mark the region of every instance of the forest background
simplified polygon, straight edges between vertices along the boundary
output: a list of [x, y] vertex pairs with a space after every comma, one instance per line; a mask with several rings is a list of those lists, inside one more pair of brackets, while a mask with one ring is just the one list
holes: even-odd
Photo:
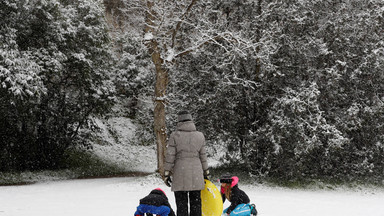
[[253, 177], [284, 182], [321, 180], [339, 182], [358, 181], [384, 185], [384, 2], [380, 0], [343, 0], [339, 1], [297, 0], [206, 0], [151, 1], [131, 0], [0, 0], [0, 173], [64, 169], [69, 167], [74, 155], [91, 151], [93, 145], [104, 143], [97, 135], [99, 130], [97, 122], [112, 116], [123, 116], [130, 119], [136, 126], [136, 140], [129, 145], [158, 146], [157, 152], [161, 157], [166, 137], [174, 129], [177, 112], [185, 108], [192, 113], [199, 130], [205, 134], [210, 154], [217, 154], [217, 149], [225, 149], [220, 169], [238, 168]]

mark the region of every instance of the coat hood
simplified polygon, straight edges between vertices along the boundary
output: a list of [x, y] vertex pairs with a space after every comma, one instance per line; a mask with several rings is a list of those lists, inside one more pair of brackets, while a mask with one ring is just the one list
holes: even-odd
[[192, 122], [194, 121], [188, 121], [184, 122], [179, 122], [177, 125], [177, 130], [180, 131], [196, 131], [196, 128], [194, 123]]

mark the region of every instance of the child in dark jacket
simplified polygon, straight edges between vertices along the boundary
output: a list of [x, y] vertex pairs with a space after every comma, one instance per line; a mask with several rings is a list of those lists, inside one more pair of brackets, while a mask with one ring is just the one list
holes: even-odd
[[138, 206], [136, 211], [134, 215], [137, 216], [144, 216], [145, 212], [147, 215], [154, 215], [152, 214], [163, 216], [175, 216], [175, 214], [170, 205], [168, 201], [168, 199], [165, 193], [162, 189], [158, 188], [156, 188], [150, 192], [150, 194], [140, 200], [140, 205]]
[[231, 202], [231, 204], [228, 208], [224, 209], [223, 214], [227, 215], [228, 216], [244, 216], [257, 215], [257, 212], [254, 204], [250, 205], [250, 200], [246, 193], [243, 190], [239, 189], [238, 184], [239, 178], [236, 176], [232, 176], [228, 174], [226, 174], [221, 177], [220, 178], [221, 187], [221, 191], [223, 202], [224, 203], [226, 199]]

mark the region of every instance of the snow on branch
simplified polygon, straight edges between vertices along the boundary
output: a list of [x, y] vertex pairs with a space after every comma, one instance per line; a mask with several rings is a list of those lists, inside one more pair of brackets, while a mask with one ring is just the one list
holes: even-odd
[[175, 41], [176, 35], [178, 32], [184, 19], [191, 10], [191, 9], [193, 6], [197, 1], [198, 0], [192, 0], [192, 1], [189, 5], [186, 10], [181, 16], [179, 19], [179, 20], [174, 30], [173, 29], [172, 38], [172, 43], [171, 47], [173, 48], [175, 45]]
[[[204, 41], [200, 41], [197, 45], [190, 47], [174, 55], [175, 58], [183, 56], [188, 54], [196, 50], [197, 50], [203, 46], [209, 44], [209, 43], [213, 43], [219, 46], [225, 50], [227, 52], [229, 52], [228, 47], [223, 45], [220, 41], [225, 41], [232, 45], [231, 48], [235, 48], [236, 46], [235, 47], [236, 44], [243, 48], [244, 49], [240, 49], [236, 48], [235, 51], [244, 56], [247, 54], [243, 51], [245, 50], [254, 47], [254, 45], [248, 45], [249, 43], [239, 37], [234, 36], [231, 32], [224, 32], [224, 33], [214, 36], [204, 35], [207, 37]], [[246, 44], [248, 46], [243, 46]]]

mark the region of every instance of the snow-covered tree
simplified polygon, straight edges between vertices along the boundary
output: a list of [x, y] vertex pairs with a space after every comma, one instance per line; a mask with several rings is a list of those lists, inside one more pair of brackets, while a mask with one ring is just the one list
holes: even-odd
[[[180, 82], [179, 78], [173, 79], [178, 76], [177, 66], [184, 57], [202, 53], [207, 51], [207, 47], [212, 46], [221, 47], [221, 53], [216, 53], [223, 59], [228, 58], [229, 53], [243, 53], [250, 49], [254, 48], [253, 44], [240, 32], [235, 31], [226, 28], [223, 12], [217, 9], [217, 2], [209, 1], [205, 2], [193, 0], [181, 1], [132, 1], [126, 2], [121, 14], [126, 14], [125, 19], [118, 19], [123, 21], [123, 26], [127, 29], [142, 29], [142, 34], [141, 38], [146, 45], [154, 65], [155, 74], [154, 115], [154, 129], [158, 151], [158, 160], [160, 174], [162, 171], [165, 145], [167, 136], [166, 109], [172, 114], [177, 112], [176, 108], [180, 107], [178, 103], [174, 103], [173, 98], [168, 97], [168, 84], [171, 82]], [[134, 14], [137, 16], [127, 16]]]
[[[198, 122], [212, 141], [226, 144], [232, 156], [227, 158], [228, 162], [245, 164], [257, 173], [272, 174], [278, 177], [323, 176], [341, 178], [357, 175], [381, 175], [383, 166], [379, 156], [382, 151], [382, 126], [382, 86], [383, 73], [381, 68], [382, 62], [382, 13], [383, 3], [379, 1], [344, 1], [338, 2], [316, 1], [236, 1], [216, 2], [216, 9], [222, 13], [214, 19], [221, 19], [227, 29], [234, 30], [253, 39], [256, 48], [241, 55], [228, 49], [228, 56], [218, 55], [223, 47], [210, 46], [201, 53], [195, 53], [180, 61], [172, 77], [170, 97], [178, 104], [191, 107], [199, 114]], [[311, 100], [310, 113], [300, 112], [291, 112], [287, 103], [293, 97], [297, 103], [306, 103]], [[277, 154], [276, 147], [284, 145], [286, 154]], [[314, 130], [302, 129], [305, 124]], [[348, 110], [358, 110], [352, 116]], [[318, 157], [322, 157], [322, 163], [317, 163]], [[339, 145], [332, 144], [336, 139]], [[308, 92], [316, 93], [315, 97]], [[351, 120], [356, 125], [352, 127]]]
[[[292, 91], [305, 92], [304, 86], [310, 86], [315, 82], [319, 93], [317, 105], [322, 117], [325, 121], [323, 126], [330, 125], [332, 136], [350, 140], [335, 154], [328, 154], [322, 161], [327, 163], [324, 170], [318, 169], [319, 164], [315, 162], [306, 164], [316, 168], [317, 174], [332, 177], [343, 177], [354, 176], [360, 172], [369, 173], [379, 176], [383, 166], [377, 156], [381, 151], [382, 135], [381, 112], [382, 103], [383, 77], [382, 69], [378, 69], [382, 63], [382, 45], [381, 40], [383, 32], [383, 1], [342, 1], [338, 2], [318, 1], [264, 1], [262, 8], [261, 23], [269, 24], [262, 26], [262, 32], [270, 36], [269, 42], [279, 49], [275, 52], [271, 52], [271, 62], [274, 66], [269, 70], [264, 70], [264, 74], [268, 79], [260, 78], [264, 81], [261, 86], [273, 102], [266, 108], [275, 113], [269, 114], [268, 121], [274, 123], [263, 125], [259, 125], [261, 129], [254, 135], [257, 142], [254, 146], [265, 146], [264, 133], [276, 127], [276, 124], [283, 128], [293, 122], [299, 128], [298, 119], [303, 119], [297, 114], [289, 113], [285, 108], [277, 112], [285, 113], [286, 121], [276, 121], [281, 115], [276, 113], [276, 105], [287, 97], [287, 93]], [[257, 157], [251, 157], [261, 164], [263, 159], [270, 157], [274, 158], [271, 153], [275, 147], [271, 146], [259, 150], [252, 150]], [[280, 138], [273, 142], [290, 137], [289, 130], [276, 133], [268, 133]], [[284, 162], [277, 158], [277, 167], [298, 162], [292, 155], [288, 161]], [[298, 143], [290, 147], [292, 153], [299, 147]], [[315, 134], [319, 138], [324, 130], [318, 130]], [[290, 174], [281, 169], [281, 176], [286, 176]], [[302, 133], [299, 139], [306, 140]], [[315, 157], [309, 153], [305, 157]], [[352, 116], [350, 110], [355, 110]], [[288, 124], [283, 127], [282, 122]], [[365, 114], [359, 114], [364, 110]], [[257, 163], [254, 167], [260, 167]], [[306, 119], [307, 124], [311, 122]], [[271, 140], [270, 136], [265, 138]], [[270, 167], [267, 162], [266, 167]]]
[[110, 96], [114, 88], [107, 75], [107, 66], [111, 63], [107, 45], [109, 40], [108, 34], [103, 15], [104, 9], [100, 1], [85, 0], [77, 1], [61, 1], [57, 0], [39, 1], [18, 1], [9, 0], [1, 2], [1, 35], [0, 74], [2, 107], [1, 112], [1, 153], [2, 165], [0, 169], [31, 169], [54, 168], [60, 167], [66, 149], [80, 143], [86, 143], [82, 129], [91, 125], [90, 116], [106, 112], [112, 100]]
[[[308, 86], [301, 86], [298, 90], [294, 90], [288, 87], [284, 91], [284, 95], [275, 102], [269, 113], [270, 123], [266, 125], [266, 129], [264, 131], [267, 142], [273, 146], [273, 154], [276, 154], [275, 158], [269, 158], [271, 164], [271, 174], [277, 174], [278, 178], [282, 173], [286, 179], [296, 178], [302, 176], [318, 177], [317, 175], [331, 175], [333, 170], [328, 167], [334, 162], [342, 162], [336, 160], [329, 162], [333, 159], [341, 159], [334, 156], [338, 151], [348, 145], [349, 141], [336, 127], [328, 122], [325, 117], [319, 106], [319, 100], [320, 92], [316, 83], [312, 83]], [[321, 162], [318, 158], [322, 158]]]

